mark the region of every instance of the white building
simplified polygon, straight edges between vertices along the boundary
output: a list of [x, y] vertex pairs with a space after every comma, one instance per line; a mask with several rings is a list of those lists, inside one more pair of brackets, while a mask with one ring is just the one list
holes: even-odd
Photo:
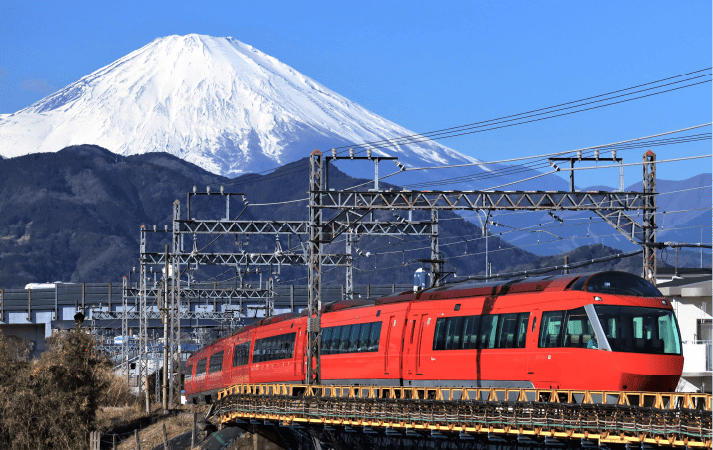
[[678, 276], [659, 272], [657, 286], [664, 296], [671, 300], [679, 325], [683, 347], [684, 363], [682, 378], [677, 390], [687, 392], [706, 392], [711, 393], [713, 383], [712, 324], [712, 291], [713, 283], [710, 269], [704, 270], [679, 269]]

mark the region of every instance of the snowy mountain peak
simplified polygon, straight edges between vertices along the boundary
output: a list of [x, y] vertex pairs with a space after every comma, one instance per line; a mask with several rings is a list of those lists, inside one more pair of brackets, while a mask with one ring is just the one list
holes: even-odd
[[[166, 151], [215, 173], [230, 176], [267, 169], [304, 157], [314, 148], [327, 149], [331, 147], [408, 135], [413, 133], [369, 111], [251, 46], [234, 39], [191, 34], [160, 38], [20, 111], [0, 118], [0, 155], [10, 157], [37, 152], [54, 152], [70, 145], [95, 144], [124, 155]], [[436, 143], [428, 142], [383, 151], [388, 154], [396, 154], [408, 165], [480, 162]]]

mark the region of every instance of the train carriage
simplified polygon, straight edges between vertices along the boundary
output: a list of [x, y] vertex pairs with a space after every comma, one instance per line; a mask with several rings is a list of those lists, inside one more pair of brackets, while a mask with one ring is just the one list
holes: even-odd
[[[677, 385], [683, 366], [680, 336], [671, 305], [654, 286], [639, 277], [621, 272], [600, 272], [481, 283], [454, 283], [441, 287], [387, 296], [374, 301], [348, 300], [324, 306], [321, 323], [321, 377], [324, 384], [483, 387], [556, 388], [564, 389], [673, 391]], [[287, 314], [262, 320], [195, 353], [187, 361], [186, 396], [193, 401], [210, 401], [218, 390], [236, 383], [301, 383], [305, 380], [306, 315]]]

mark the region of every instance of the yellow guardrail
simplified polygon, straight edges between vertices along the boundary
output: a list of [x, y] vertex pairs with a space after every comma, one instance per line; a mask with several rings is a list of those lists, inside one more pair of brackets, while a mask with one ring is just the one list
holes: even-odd
[[632, 443], [691, 448], [711, 448], [711, 394], [535, 389], [341, 386], [314, 386], [291, 384], [237, 384], [219, 392], [215, 413], [223, 423], [235, 420], [264, 420], [288, 426], [300, 425], [370, 427], [397, 433], [452, 432], [468, 435], [513, 436], [520, 440], [546, 438], [563, 440], [582, 439], [601, 444], [623, 444]]
[[309, 396], [337, 398], [390, 399], [426, 399], [446, 401], [467, 400], [524, 402], [536, 401], [558, 403], [601, 404], [649, 407], [660, 409], [675, 409], [682, 408], [712, 410], [712, 395], [702, 393], [628, 391], [607, 391], [539, 389], [501, 388], [410, 387], [378, 386], [309, 385], [278, 383], [276, 384], [236, 384], [218, 392], [218, 399], [231, 394], [242, 394], [288, 396], [304, 395]]

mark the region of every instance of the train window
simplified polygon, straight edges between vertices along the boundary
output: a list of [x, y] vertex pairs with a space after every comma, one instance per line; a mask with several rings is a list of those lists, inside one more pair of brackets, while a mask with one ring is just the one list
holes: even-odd
[[657, 354], [681, 354], [681, 347], [680, 336], [676, 320], [672, 310], [626, 306], [596, 305], [594, 306], [612, 351]]
[[463, 338], [461, 348], [464, 349], [477, 349], [477, 341], [480, 322], [480, 316], [469, 316], [465, 317], [464, 321], [463, 330]]
[[518, 314], [514, 314], [506, 314], [500, 315], [500, 326], [498, 331], [496, 347], [499, 348], [515, 348], [515, 338], [517, 330], [517, 318]]
[[542, 321], [540, 331], [539, 347], [542, 348], [557, 347], [561, 347], [561, 334], [564, 311], [548, 311], [542, 313]]
[[185, 379], [186, 381], [192, 379], [193, 365], [191, 364], [187, 366], [186, 370]]
[[519, 322], [518, 328], [517, 343], [516, 348], [526, 348], [527, 326], [528, 322], [530, 313], [519, 313], [518, 316], [518, 324]]
[[378, 352], [381, 328], [381, 322], [374, 322], [324, 328], [322, 331], [322, 354], [326, 355], [331, 354], [366, 352]]
[[249, 350], [250, 342], [244, 342], [246, 343], [239, 344], [234, 347], [233, 360], [233, 367], [243, 366], [249, 363]]
[[623, 272], [604, 272], [595, 274], [589, 277], [584, 277], [572, 286], [571, 290], [583, 290], [586, 284], [586, 291], [598, 293], [608, 293], [620, 295], [647, 297], [663, 297], [660, 291], [653, 285], [639, 276]]
[[361, 324], [353, 324], [351, 328], [350, 333], [348, 351], [349, 353], [353, 353], [358, 351], [359, 337], [361, 329]]
[[598, 348], [597, 342], [595, 337], [593, 328], [583, 307], [581, 307], [567, 312], [567, 324], [565, 328], [564, 347], [593, 348]]
[[532, 330], [533, 333], [535, 331], [536, 321], [537, 323], [537, 318], [536, 315], [533, 319]]
[[321, 352], [324, 356], [330, 354], [331, 344], [332, 331], [334, 330], [334, 327], [323, 328], [321, 335]]
[[368, 351], [371, 352], [378, 352], [379, 346], [380, 337], [382, 322], [375, 322], [371, 324], [370, 331], [370, 335]]
[[456, 304], [454, 308], [454, 311], [459, 311], [461, 306], [461, 304]]
[[433, 350], [445, 350], [445, 334], [446, 322], [447, 318], [442, 317], [437, 319], [435, 328], [433, 346]]
[[254, 353], [253, 354], [253, 362], [261, 362], [293, 358], [293, 353], [296, 333], [289, 333], [256, 340]]
[[206, 371], [207, 362], [207, 358], [202, 358], [204, 359], [199, 360], [197, 364], [196, 372], [196, 376], [198, 376], [205, 375]]
[[463, 317], [449, 317], [446, 329], [446, 350], [450, 350], [462, 348], [460, 346], [463, 324]]
[[498, 324], [498, 315], [485, 315], [481, 317], [481, 321], [479, 335], [479, 348], [483, 349], [494, 348], [496, 347], [496, 338], [495, 340]]
[[365, 323], [360, 325], [361, 326], [357, 351], [360, 352], [367, 352], [369, 347], [369, 342], [371, 323]]
[[210, 356], [209, 366], [208, 371], [209, 374], [217, 373], [222, 371], [224, 352], [220, 351]]
[[339, 353], [347, 353], [349, 346], [349, 337], [352, 325], [346, 325], [341, 327], [340, 340]]
[[376, 317], [379, 317], [381, 312], [381, 310], [378, 310], [376, 314]]

